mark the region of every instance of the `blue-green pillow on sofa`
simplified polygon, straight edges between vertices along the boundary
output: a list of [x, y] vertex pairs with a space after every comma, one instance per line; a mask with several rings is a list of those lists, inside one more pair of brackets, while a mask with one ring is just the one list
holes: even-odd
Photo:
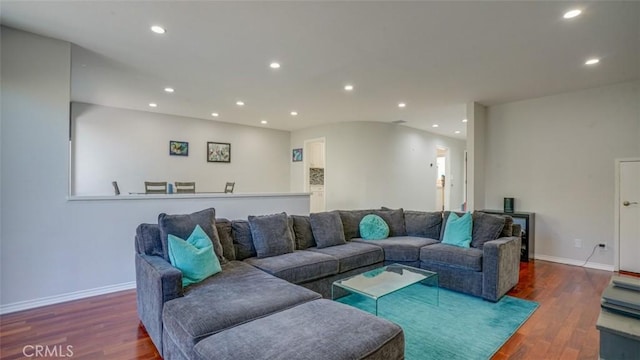
[[221, 266], [219, 261], [213, 250], [213, 245], [211, 239], [199, 225], [196, 225], [190, 236], [185, 240], [171, 234], [168, 235], [168, 246], [170, 263], [182, 272], [182, 285], [187, 286], [201, 281], [221, 271]]
[[448, 217], [443, 238], [442, 243], [467, 248], [469, 249], [472, 238], [472, 215], [469, 211], [462, 216], [458, 216], [455, 212], [451, 212]]
[[368, 240], [378, 240], [387, 238], [389, 235], [389, 227], [387, 223], [379, 216], [374, 214], [370, 214], [363, 217], [359, 225], [359, 229], [361, 238]]

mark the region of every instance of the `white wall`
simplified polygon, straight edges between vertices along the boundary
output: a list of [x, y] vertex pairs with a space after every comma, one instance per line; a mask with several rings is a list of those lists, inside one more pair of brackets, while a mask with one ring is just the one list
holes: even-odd
[[[437, 135], [428, 132], [397, 125], [374, 122], [353, 122], [327, 125], [291, 132], [291, 148], [302, 148], [304, 140], [325, 137], [326, 143], [325, 189], [327, 210], [342, 209], [371, 208], [385, 206], [421, 210], [434, 210], [436, 205], [436, 150], [438, 146], [448, 148], [451, 161], [450, 165], [452, 177], [450, 183], [453, 185], [450, 202], [455, 209], [459, 209], [463, 194], [463, 155], [465, 147], [464, 141]], [[291, 191], [302, 191], [304, 182], [303, 162], [291, 163]]]
[[70, 44], [7, 28], [2, 28], [1, 41], [1, 147], [2, 161], [0, 165], [2, 179], [0, 275], [0, 312], [16, 310], [128, 286], [135, 280], [134, 265], [134, 236], [136, 226], [142, 222], [156, 222], [158, 212], [185, 213], [215, 206], [220, 217], [242, 218], [249, 214], [261, 214], [281, 211], [303, 214], [308, 213], [309, 203], [308, 196], [255, 197], [221, 198], [71, 201], [67, 200], [69, 179], [68, 126], [69, 122]]
[[[72, 195], [96, 195], [113, 194], [112, 181], [117, 180], [122, 193], [133, 192], [144, 192], [144, 181], [195, 181], [197, 192], [223, 191], [226, 181], [235, 181], [235, 192], [284, 192], [289, 190], [289, 132], [255, 127], [237, 125], [207, 120], [181, 117], [150, 112], [128, 110], [82, 103], [72, 103], [73, 134], [72, 183]], [[206, 160], [207, 141], [231, 143], [231, 163], [211, 163]], [[169, 140], [189, 141], [189, 156], [169, 156]]]
[[[514, 196], [516, 210], [536, 212], [536, 255], [574, 260], [580, 263], [585, 261], [597, 243], [606, 242], [610, 248], [614, 243], [614, 158], [640, 157], [640, 110], [639, 83], [626, 83], [489, 107], [486, 140], [486, 205], [490, 208], [501, 209], [503, 196]], [[595, 263], [613, 265], [613, 252], [597, 250], [591, 261]], [[574, 248], [574, 239], [583, 239], [583, 248]]]
[[467, 148], [468, 154], [467, 193], [468, 211], [481, 210], [485, 208], [485, 169], [486, 147], [486, 113], [487, 111], [486, 106], [473, 102], [467, 104], [466, 111], [467, 121]]

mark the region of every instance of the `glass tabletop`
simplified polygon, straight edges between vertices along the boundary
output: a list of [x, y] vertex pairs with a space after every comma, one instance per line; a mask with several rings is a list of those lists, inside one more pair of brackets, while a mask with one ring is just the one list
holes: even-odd
[[333, 285], [371, 298], [376, 299], [402, 289], [413, 284], [435, 277], [437, 280], [437, 273], [430, 271], [399, 264], [394, 264], [371, 270], [358, 275], [335, 281]]

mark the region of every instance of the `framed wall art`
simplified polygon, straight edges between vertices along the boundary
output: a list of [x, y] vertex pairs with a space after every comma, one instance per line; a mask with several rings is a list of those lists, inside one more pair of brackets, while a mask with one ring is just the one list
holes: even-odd
[[189, 150], [189, 146], [188, 142], [182, 141], [175, 141], [171, 140], [169, 145], [170, 149], [169, 153], [170, 155], [181, 156], [188, 156]]
[[219, 162], [230, 163], [231, 156], [231, 147], [230, 143], [207, 142], [207, 162]]
[[302, 148], [292, 149], [292, 162], [299, 162], [303, 160], [303, 150]]

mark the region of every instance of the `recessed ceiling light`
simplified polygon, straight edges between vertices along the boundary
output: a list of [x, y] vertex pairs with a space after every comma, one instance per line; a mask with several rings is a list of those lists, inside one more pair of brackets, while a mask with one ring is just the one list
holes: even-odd
[[406, 103], [401, 102], [401, 103], [398, 104], [399, 109], [400, 108], [404, 108], [406, 107]]
[[261, 120], [261, 124], [266, 124], [269, 123], [265, 120]]
[[566, 12], [563, 16], [564, 19], [569, 19], [574, 18], [580, 15], [582, 11], [578, 9], [573, 9], [571, 10]]
[[592, 59], [588, 59], [585, 63], [585, 65], [593, 65], [598, 64], [600, 60], [597, 58], [590, 58]]
[[175, 90], [174, 89], [170, 87], [166, 87], [165, 89], [164, 87], [164, 91], [168, 93], [173, 93]]
[[289, 113], [293, 116], [297, 116], [298, 114], [298, 112], [296, 111], [292, 111]]
[[212, 115], [210, 116], [217, 117], [219, 116], [219, 113], [214, 112], [210, 114]]
[[462, 133], [460, 132], [462, 131], [457, 130], [453, 133], [458, 134]]
[[271, 63], [270, 64], [270, 68], [274, 69], [278, 69], [282, 66], [277, 62], [273, 62]]
[[437, 124], [433, 124], [432, 126], [433, 128], [437, 128], [440, 126]]
[[154, 107], [154, 108], [158, 106], [156, 103], [149, 103], [149, 107]]
[[240, 106], [244, 106], [245, 104], [244, 102], [239, 100], [240, 101], [236, 101], [236, 105]]
[[344, 86], [344, 90], [348, 91], [352, 91], [354, 88], [354, 86], [349, 84], [348, 84]]
[[167, 32], [166, 31], [163, 27], [156, 25], [155, 25], [151, 27], [151, 30], [155, 33], [159, 34], [163, 34]]
[[467, 123], [469, 121], [467, 119], [463, 119], [462, 121], [463, 123]]

